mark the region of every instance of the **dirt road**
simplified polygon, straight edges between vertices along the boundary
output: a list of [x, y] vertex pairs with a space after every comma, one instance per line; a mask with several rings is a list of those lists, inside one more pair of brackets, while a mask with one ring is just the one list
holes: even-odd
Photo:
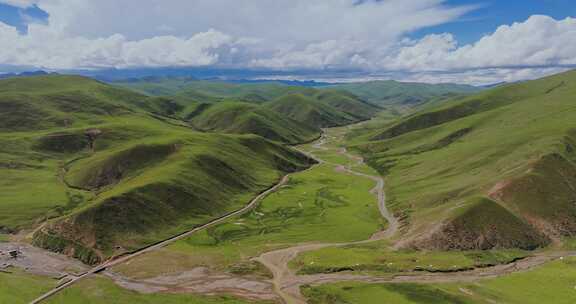
[[[392, 237], [399, 229], [399, 222], [387, 208], [383, 181], [382, 177], [355, 171], [354, 167], [363, 164], [364, 160], [360, 157], [349, 154], [346, 149], [341, 148], [337, 151], [351, 160], [349, 166], [331, 163], [318, 158], [313, 152], [302, 151], [319, 162], [332, 165], [337, 172], [354, 175], [373, 180], [376, 184], [370, 191], [377, 199], [380, 214], [388, 221], [387, 229], [375, 233], [368, 239], [354, 242], [338, 243], [309, 243], [264, 253], [254, 259], [268, 268], [273, 275], [271, 283], [219, 274], [211, 274], [208, 270], [196, 269], [175, 275], [144, 280], [133, 280], [110, 273], [106, 274], [120, 286], [141, 292], [186, 292], [215, 294], [222, 293], [232, 294], [254, 300], [274, 300], [279, 298], [287, 304], [304, 304], [307, 300], [300, 294], [300, 287], [305, 284], [316, 285], [345, 281], [356, 281], [370, 283], [398, 283], [402, 282], [427, 283], [464, 282], [497, 277], [516, 272], [526, 271], [550, 261], [566, 256], [576, 255], [576, 252], [559, 252], [538, 254], [509, 264], [458, 272], [442, 273], [413, 272], [382, 277], [342, 273], [305, 275], [298, 275], [288, 267], [290, 261], [303, 253], [325, 248], [367, 243]], [[197, 228], [154, 245], [96, 267], [78, 277], [71, 277], [69, 281], [32, 302], [38, 303], [44, 300], [84, 278], [138, 256], [158, 249], [209, 227], [222, 223], [232, 217], [249, 211], [265, 197], [285, 184], [289, 178], [288, 174], [278, 184], [259, 195], [243, 208]], [[312, 145], [313, 149], [321, 150], [338, 149], [325, 147], [330, 138], [324, 132], [320, 139]]]
[[[271, 271], [273, 276], [274, 291], [281, 297], [285, 303], [304, 304], [306, 302], [300, 291], [300, 286], [308, 283], [309, 279], [295, 274], [288, 266], [289, 262], [302, 253], [316, 250], [328, 247], [334, 247], [366, 243], [389, 238], [397, 232], [399, 225], [398, 221], [388, 209], [386, 203], [384, 188], [384, 181], [382, 177], [367, 174], [359, 172], [353, 170], [352, 166], [345, 166], [328, 162], [321, 159], [309, 152], [310, 155], [320, 162], [334, 165], [337, 172], [355, 175], [361, 177], [370, 179], [376, 182], [375, 186], [370, 192], [376, 196], [380, 213], [388, 221], [388, 226], [386, 230], [377, 232], [368, 239], [363, 241], [338, 243], [305, 244], [269, 252], [265, 253], [254, 259], [261, 263]], [[338, 152], [346, 156], [357, 165], [363, 164], [364, 160], [360, 157], [349, 154], [345, 148], [338, 149]], [[316, 149], [329, 150], [324, 145], [329, 141], [325, 132], [323, 135], [317, 143], [312, 146]], [[324, 279], [319, 276], [319, 280]]]
[[289, 179], [289, 174], [283, 177], [277, 184], [260, 194], [250, 201], [245, 207], [225, 215], [193, 229], [150, 246], [146, 247], [134, 252], [112, 260], [95, 267], [80, 275], [72, 277], [65, 283], [55, 288], [34, 300], [30, 303], [33, 304], [40, 303], [45, 300], [79, 281], [113, 266], [118, 265], [143, 254], [157, 250], [177, 241], [185, 238], [200, 231], [224, 222], [233, 217], [247, 212], [254, 208], [261, 200], [284, 185]]

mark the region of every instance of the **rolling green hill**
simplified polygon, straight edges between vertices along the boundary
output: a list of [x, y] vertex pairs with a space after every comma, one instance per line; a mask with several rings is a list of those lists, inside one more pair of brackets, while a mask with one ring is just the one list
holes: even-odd
[[576, 70], [565, 73], [537, 80], [503, 86], [471, 96], [454, 100], [416, 113], [379, 129], [371, 128], [352, 140], [374, 167], [387, 176], [389, 202], [398, 216], [402, 217], [404, 236], [397, 246], [425, 249], [467, 249], [514, 248], [533, 249], [576, 235], [576, 126], [576, 110], [573, 97], [576, 93]]
[[320, 129], [301, 124], [296, 121], [272, 111], [264, 107], [252, 104], [239, 102], [221, 102], [214, 104], [207, 104], [193, 115], [188, 117], [190, 123], [195, 127], [199, 129], [211, 132], [216, 132], [238, 134], [256, 134], [269, 139], [281, 142], [293, 144], [311, 141], [320, 136]]
[[275, 183], [282, 174], [307, 168], [313, 162], [304, 155], [255, 135], [226, 135], [195, 132], [183, 122], [147, 112], [149, 108], [181, 110], [178, 106], [129, 91], [112, 87], [90, 79], [72, 76], [44, 76], [1, 80], [0, 89], [0, 229], [6, 233], [43, 225], [34, 235], [34, 243], [39, 246], [74, 256], [87, 263], [96, 263], [113, 254], [119, 254], [177, 233], [242, 206], [255, 194]]
[[342, 90], [325, 89], [321, 90], [307, 87], [290, 86], [278, 83], [259, 83], [237, 84], [220, 81], [209, 81], [167, 77], [118, 82], [114, 84], [152, 95], [166, 95], [148, 99], [141, 107], [158, 114], [174, 116], [187, 121], [200, 130], [239, 134], [257, 134], [270, 139], [287, 143], [301, 143], [309, 140], [319, 133], [319, 128], [338, 126], [357, 122], [369, 119], [382, 109], [364, 101], [349, 92]]
[[391, 80], [387, 81], [373, 81], [358, 83], [353, 83], [330, 86], [327, 88], [343, 90], [347, 91], [365, 100], [378, 105], [399, 105], [414, 106], [423, 104], [436, 99], [444, 99], [464, 94], [472, 94], [480, 91], [480, 88], [467, 85], [449, 84], [435, 84], [417, 83], [401, 82]]
[[262, 103], [279, 97], [286, 94], [298, 92], [306, 92], [313, 89], [295, 86], [290, 86], [278, 83], [254, 83], [242, 84], [230, 83], [222, 81], [216, 81], [198, 80], [186, 77], [156, 77], [152, 78], [146, 78], [128, 81], [117, 81], [112, 84], [131, 89], [141, 93], [153, 96], [175, 96], [183, 98], [187, 98], [203, 102], [212, 102], [230, 99], [253, 103]]
[[375, 106], [362, 101], [350, 94], [337, 91], [318, 92], [314, 95], [294, 94], [285, 95], [265, 105], [267, 107], [273, 111], [305, 124], [321, 128], [340, 126], [357, 122], [369, 119], [375, 115], [380, 109]]

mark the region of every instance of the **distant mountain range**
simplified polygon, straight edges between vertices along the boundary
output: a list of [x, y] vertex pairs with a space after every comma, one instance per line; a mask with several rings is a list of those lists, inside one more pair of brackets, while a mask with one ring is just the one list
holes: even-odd
[[48, 72], [40, 70], [36, 71], [29, 71], [18, 73], [10, 73], [0, 74], [0, 79], [4, 79], [16, 77], [22, 77], [37, 76], [53, 74], [58, 74], [53, 72]]

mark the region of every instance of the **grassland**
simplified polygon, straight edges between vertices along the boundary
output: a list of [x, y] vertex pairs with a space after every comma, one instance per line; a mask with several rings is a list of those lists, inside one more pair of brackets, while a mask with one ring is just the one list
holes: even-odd
[[378, 304], [383, 303], [406, 304], [472, 304], [473, 302], [466, 299], [463, 295], [432, 286], [413, 284], [385, 284], [375, 285], [350, 282], [326, 285], [322, 285], [318, 287], [306, 287], [302, 288], [304, 295], [306, 295], [310, 304]]
[[0, 272], [0, 303], [5, 304], [23, 304], [28, 303], [37, 297], [38, 295], [48, 291], [57, 285], [57, 280], [41, 276], [30, 274], [18, 269], [10, 269], [10, 273]]
[[[241, 217], [202, 232], [185, 240], [176, 243], [163, 250], [140, 257], [129, 264], [117, 267], [116, 270], [133, 277], [148, 277], [165, 273], [182, 271], [200, 266], [207, 266], [217, 270], [232, 272], [267, 274], [250, 262], [250, 258], [275, 248], [279, 248], [305, 242], [343, 242], [367, 239], [375, 232], [380, 230], [385, 226], [377, 207], [376, 198], [368, 192], [375, 186], [373, 181], [335, 171], [335, 164], [320, 164], [306, 171], [293, 174], [285, 187], [265, 198], [254, 211]], [[341, 158], [337, 146], [328, 145], [331, 149], [324, 153], [333, 155], [329, 160], [338, 163], [348, 164], [350, 160]], [[313, 149], [309, 144], [302, 149]]]
[[149, 113], [141, 106], [149, 97], [112, 87], [86, 78], [69, 76], [45, 76], [1, 80], [0, 103], [7, 111], [0, 114], [4, 119], [0, 120], [0, 171], [2, 178], [0, 184], [0, 230], [10, 232], [33, 227], [42, 222], [48, 221], [34, 236], [34, 244], [54, 251], [72, 253], [87, 263], [95, 263], [108, 256], [148, 244], [199, 224], [244, 205], [250, 197], [275, 183], [283, 174], [304, 169], [311, 164], [311, 160], [295, 151], [253, 135], [238, 136], [198, 133], [179, 121]]
[[343, 283], [324, 285], [316, 287], [307, 287], [302, 290], [309, 297], [309, 303], [361, 303], [365, 304], [376, 303], [382, 303], [383, 299], [392, 303], [404, 304], [439, 303], [490, 303], [533, 304], [545, 303], [566, 304], [576, 302], [576, 294], [573, 289], [576, 278], [575, 257], [569, 257], [561, 260], [557, 260], [530, 271], [512, 274], [494, 279], [485, 279], [470, 283], [428, 284], [381, 284]]
[[501, 264], [505, 264], [528, 255], [526, 251], [516, 250], [484, 251], [431, 251], [401, 250], [392, 250], [389, 241], [379, 241], [367, 244], [351, 245], [344, 247], [330, 247], [305, 253], [292, 261], [290, 266], [301, 274], [329, 273], [343, 271], [351, 272], [370, 273], [376, 275], [385, 275], [394, 273], [420, 271], [433, 272], [451, 272], [491, 266]]
[[553, 240], [573, 235], [576, 229], [573, 219], [575, 191], [569, 185], [574, 184], [574, 120], [576, 113], [571, 101], [576, 89], [573, 85], [576, 73], [572, 71], [538, 80], [504, 86], [475, 95], [438, 104], [393, 123], [384, 123], [380, 129], [373, 127], [358, 132], [366, 142], [355, 144], [352, 148], [362, 152], [372, 166], [386, 176], [389, 205], [403, 221], [404, 238], [397, 244], [403, 247], [437, 250], [465, 250], [514, 248], [533, 249], [546, 246]]

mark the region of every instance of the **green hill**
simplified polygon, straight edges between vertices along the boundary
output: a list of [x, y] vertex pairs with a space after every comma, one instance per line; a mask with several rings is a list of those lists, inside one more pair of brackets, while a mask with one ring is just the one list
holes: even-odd
[[357, 122], [369, 119], [375, 115], [380, 109], [375, 106], [364, 102], [351, 95], [335, 91], [326, 91], [324, 92], [318, 92], [314, 95], [292, 94], [285, 95], [265, 105], [268, 108], [280, 114], [305, 124], [321, 128], [340, 126]]
[[188, 121], [199, 130], [238, 134], [257, 134], [272, 140], [293, 144], [308, 141], [319, 133], [319, 128], [344, 125], [369, 119], [382, 109], [364, 101], [347, 91], [327, 89], [320, 90], [307, 87], [290, 86], [278, 83], [258, 83], [238, 84], [219, 81], [208, 81], [165, 77], [113, 83], [153, 95], [157, 93], [170, 96], [150, 97], [141, 107], [158, 114], [172, 116]]
[[197, 111], [195, 115], [189, 118], [190, 123], [195, 127], [205, 131], [238, 134], [256, 134], [269, 139], [292, 144], [306, 142], [310, 141], [319, 136], [320, 129], [301, 124], [289, 118], [283, 116], [266, 108], [252, 104], [239, 102], [222, 102], [215, 104], [208, 104], [203, 107], [201, 111]]
[[576, 147], [576, 110], [572, 99], [576, 92], [576, 70], [542, 79], [503, 86], [471, 96], [454, 100], [414, 114], [385, 127], [366, 130], [362, 137], [371, 140], [354, 146], [367, 157], [372, 165], [386, 175], [389, 201], [403, 221], [405, 234], [398, 246], [432, 249], [482, 249], [515, 247], [529, 249], [538, 247], [576, 235]]
[[298, 92], [306, 92], [313, 89], [302, 87], [285, 85], [278, 83], [255, 83], [239, 84], [220, 81], [197, 80], [186, 77], [154, 77], [134, 80], [113, 82], [114, 85], [120, 86], [134, 90], [141, 93], [153, 96], [174, 96], [191, 99], [203, 102], [212, 102], [230, 99], [253, 103], [262, 103], [279, 97], [283, 95]]
[[43, 225], [34, 235], [34, 243], [39, 246], [74, 256], [88, 263], [96, 263], [114, 254], [122, 253], [169, 236], [241, 207], [255, 194], [275, 183], [281, 175], [308, 167], [312, 161], [302, 154], [254, 135], [226, 135], [195, 132], [181, 121], [147, 112], [148, 107], [164, 110], [177, 107], [166, 101], [151, 100], [147, 96], [114, 87], [86, 78], [70, 76], [44, 76], [8, 79], [0, 81], [0, 202], [0, 231], [11, 232]]
[[419, 83], [401, 82], [390, 80], [388, 81], [373, 81], [358, 83], [341, 84], [327, 87], [329, 88], [347, 91], [365, 100], [378, 105], [401, 105], [414, 106], [423, 104], [436, 99], [444, 99], [464, 94], [472, 94], [480, 91], [480, 88], [467, 85], [451, 84], [433, 84]]

